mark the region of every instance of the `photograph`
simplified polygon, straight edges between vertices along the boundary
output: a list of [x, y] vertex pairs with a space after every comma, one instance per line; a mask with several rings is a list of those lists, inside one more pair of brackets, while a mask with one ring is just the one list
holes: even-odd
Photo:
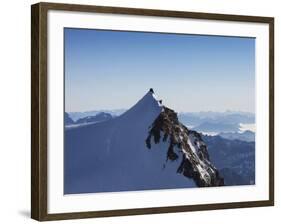
[[169, 213], [256, 207], [274, 206], [274, 29], [274, 17], [218, 13], [203, 10], [199, 12], [142, 8], [90, 5], [49, 3], [41, 2], [31, 6], [31, 205], [31, 217], [39, 221]]
[[65, 195], [72, 194], [99, 193], [137, 191], [159, 191], [175, 189], [198, 188], [202, 191], [208, 187], [216, 187], [223, 188], [256, 184], [255, 162], [256, 102], [256, 37], [248, 37], [155, 32], [151, 32], [64, 27], [63, 33], [64, 43], [64, 111], [64, 127], [63, 190]]

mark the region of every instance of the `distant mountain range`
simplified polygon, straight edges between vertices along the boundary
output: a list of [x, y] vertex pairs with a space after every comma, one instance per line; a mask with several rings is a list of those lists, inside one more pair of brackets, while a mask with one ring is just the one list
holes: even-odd
[[[197, 126], [205, 122], [218, 123], [234, 124], [243, 123], [255, 123], [255, 114], [253, 113], [248, 112], [232, 111], [220, 112], [207, 111], [203, 112], [182, 112], [178, 113], [178, 117], [180, 121], [184, 124], [188, 126]], [[127, 110], [125, 109], [116, 109], [112, 110], [96, 110], [81, 112], [68, 112], [68, 113], [70, 117], [73, 121], [77, 121], [78, 119], [87, 117], [88, 116], [94, 116], [101, 112], [108, 113], [112, 115], [113, 117], [118, 116], [125, 112]]]
[[228, 186], [241, 185], [245, 185], [254, 184], [254, 179], [251, 183], [250, 177], [244, 177], [244, 175], [240, 175], [231, 168], [223, 168], [219, 170], [220, 174], [223, 176], [225, 184]]
[[65, 125], [68, 126], [66, 127], [71, 126], [71, 127], [83, 124], [87, 124], [101, 122], [109, 120], [113, 118], [113, 117], [110, 113], [100, 112], [93, 116], [88, 116], [81, 118], [76, 121], [74, 121], [70, 118], [69, 114], [65, 112]]
[[216, 133], [223, 132], [237, 132], [241, 129], [239, 129], [240, 125], [237, 123], [226, 123], [208, 122], [207, 121], [202, 123], [197, 126], [196, 126], [191, 129], [198, 131], [199, 132], [218, 132]]
[[229, 124], [250, 123], [255, 123], [255, 116], [253, 113], [245, 112], [225, 111], [227, 112], [214, 112], [210, 111], [208, 112], [185, 112], [179, 113], [179, 120], [188, 126], [197, 126], [202, 124], [206, 122], [210, 123], [219, 124]]
[[222, 137], [223, 138], [231, 140], [239, 140], [249, 142], [254, 142], [255, 140], [255, 133], [251, 131], [245, 131], [243, 132], [233, 132], [219, 133], [218, 135]]
[[[252, 137], [247, 137], [243, 134], [245, 136], [225, 134], [228, 133], [238, 133], [242, 130], [245, 131], [241, 127], [242, 124], [255, 124], [255, 116], [253, 113], [245, 112], [237, 112], [227, 111], [225, 112], [187, 112], [178, 114], [179, 121], [189, 128], [205, 134], [212, 133], [212, 135], [216, 135], [222, 133], [223, 137], [230, 139], [239, 139], [243, 140], [243, 136], [249, 142]], [[84, 124], [94, 122], [104, 121], [118, 116], [124, 113], [125, 109], [119, 109], [117, 110], [99, 110], [83, 112], [70, 112], [66, 114], [65, 121], [65, 125]]]
[[70, 117], [68, 113], [65, 112], [64, 115], [64, 124], [67, 125], [73, 125], [75, 123], [71, 117]]
[[255, 184], [255, 142], [249, 142], [238, 140], [231, 140], [223, 138], [219, 136], [208, 136], [204, 135], [203, 139], [208, 147], [208, 150], [210, 157], [211, 162], [216, 166], [220, 173], [224, 178], [226, 185], [236, 185]]
[[97, 122], [101, 122], [109, 120], [113, 118], [113, 117], [110, 113], [100, 112], [93, 116], [89, 116], [78, 119], [75, 123], [77, 124], [90, 123]]
[[70, 118], [74, 121], [76, 121], [82, 118], [95, 116], [100, 113], [104, 113], [111, 114], [112, 117], [115, 117], [120, 115], [126, 111], [125, 109], [118, 109], [114, 110], [97, 110], [82, 112], [66, 112], [68, 113]]
[[247, 112], [241, 112], [227, 111], [225, 112], [205, 112], [183, 113], [179, 113], [179, 120], [184, 124], [193, 130], [195, 130], [204, 134], [213, 135], [221, 135], [227, 139], [238, 139], [242, 140], [251, 141], [254, 139], [253, 133], [247, 133], [241, 134], [242, 131], [254, 131], [254, 129], [248, 129], [244, 127], [254, 127], [255, 121], [255, 114]]

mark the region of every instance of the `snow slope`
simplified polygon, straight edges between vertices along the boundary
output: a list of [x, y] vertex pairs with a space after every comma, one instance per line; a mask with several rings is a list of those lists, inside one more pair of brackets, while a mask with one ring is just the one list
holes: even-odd
[[177, 168], [180, 166], [181, 160], [167, 161], [167, 155], [166, 150], [169, 143], [163, 142], [157, 144], [153, 144], [153, 150], [148, 149], [145, 142], [150, 128], [152, 124], [164, 108], [158, 101], [153, 93], [150, 91], [130, 109], [120, 116], [108, 121], [87, 125], [65, 130], [64, 189], [64, 194], [124, 191], [178, 188], [194, 187], [196, 186], [193, 180], [177, 173]]

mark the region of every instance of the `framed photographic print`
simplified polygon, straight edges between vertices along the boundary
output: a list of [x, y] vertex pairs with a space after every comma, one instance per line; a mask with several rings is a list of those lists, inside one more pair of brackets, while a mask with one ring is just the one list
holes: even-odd
[[270, 17], [245, 16], [145, 9], [47, 3], [32, 4], [32, 67], [32, 200], [31, 217], [39, 221], [50, 220], [131, 215], [264, 206], [272, 206], [274, 202], [274, 19]]

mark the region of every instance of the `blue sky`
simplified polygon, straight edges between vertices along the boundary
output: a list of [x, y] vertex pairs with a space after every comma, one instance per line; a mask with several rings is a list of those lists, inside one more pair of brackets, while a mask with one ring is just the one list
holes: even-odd
[[254, 112], [255, 108], [255, 38], [249, 38], [170, 34], [135, 32], [128, 32], [65, 28], [65, 108], [67, 112], [109, 109], [125, 109], [130, 107], [134, 104], [152, 87], [155, 91], [156, 95], [163, 100], [163, 104], [177, 111], [217, 111], [234, 110]]

